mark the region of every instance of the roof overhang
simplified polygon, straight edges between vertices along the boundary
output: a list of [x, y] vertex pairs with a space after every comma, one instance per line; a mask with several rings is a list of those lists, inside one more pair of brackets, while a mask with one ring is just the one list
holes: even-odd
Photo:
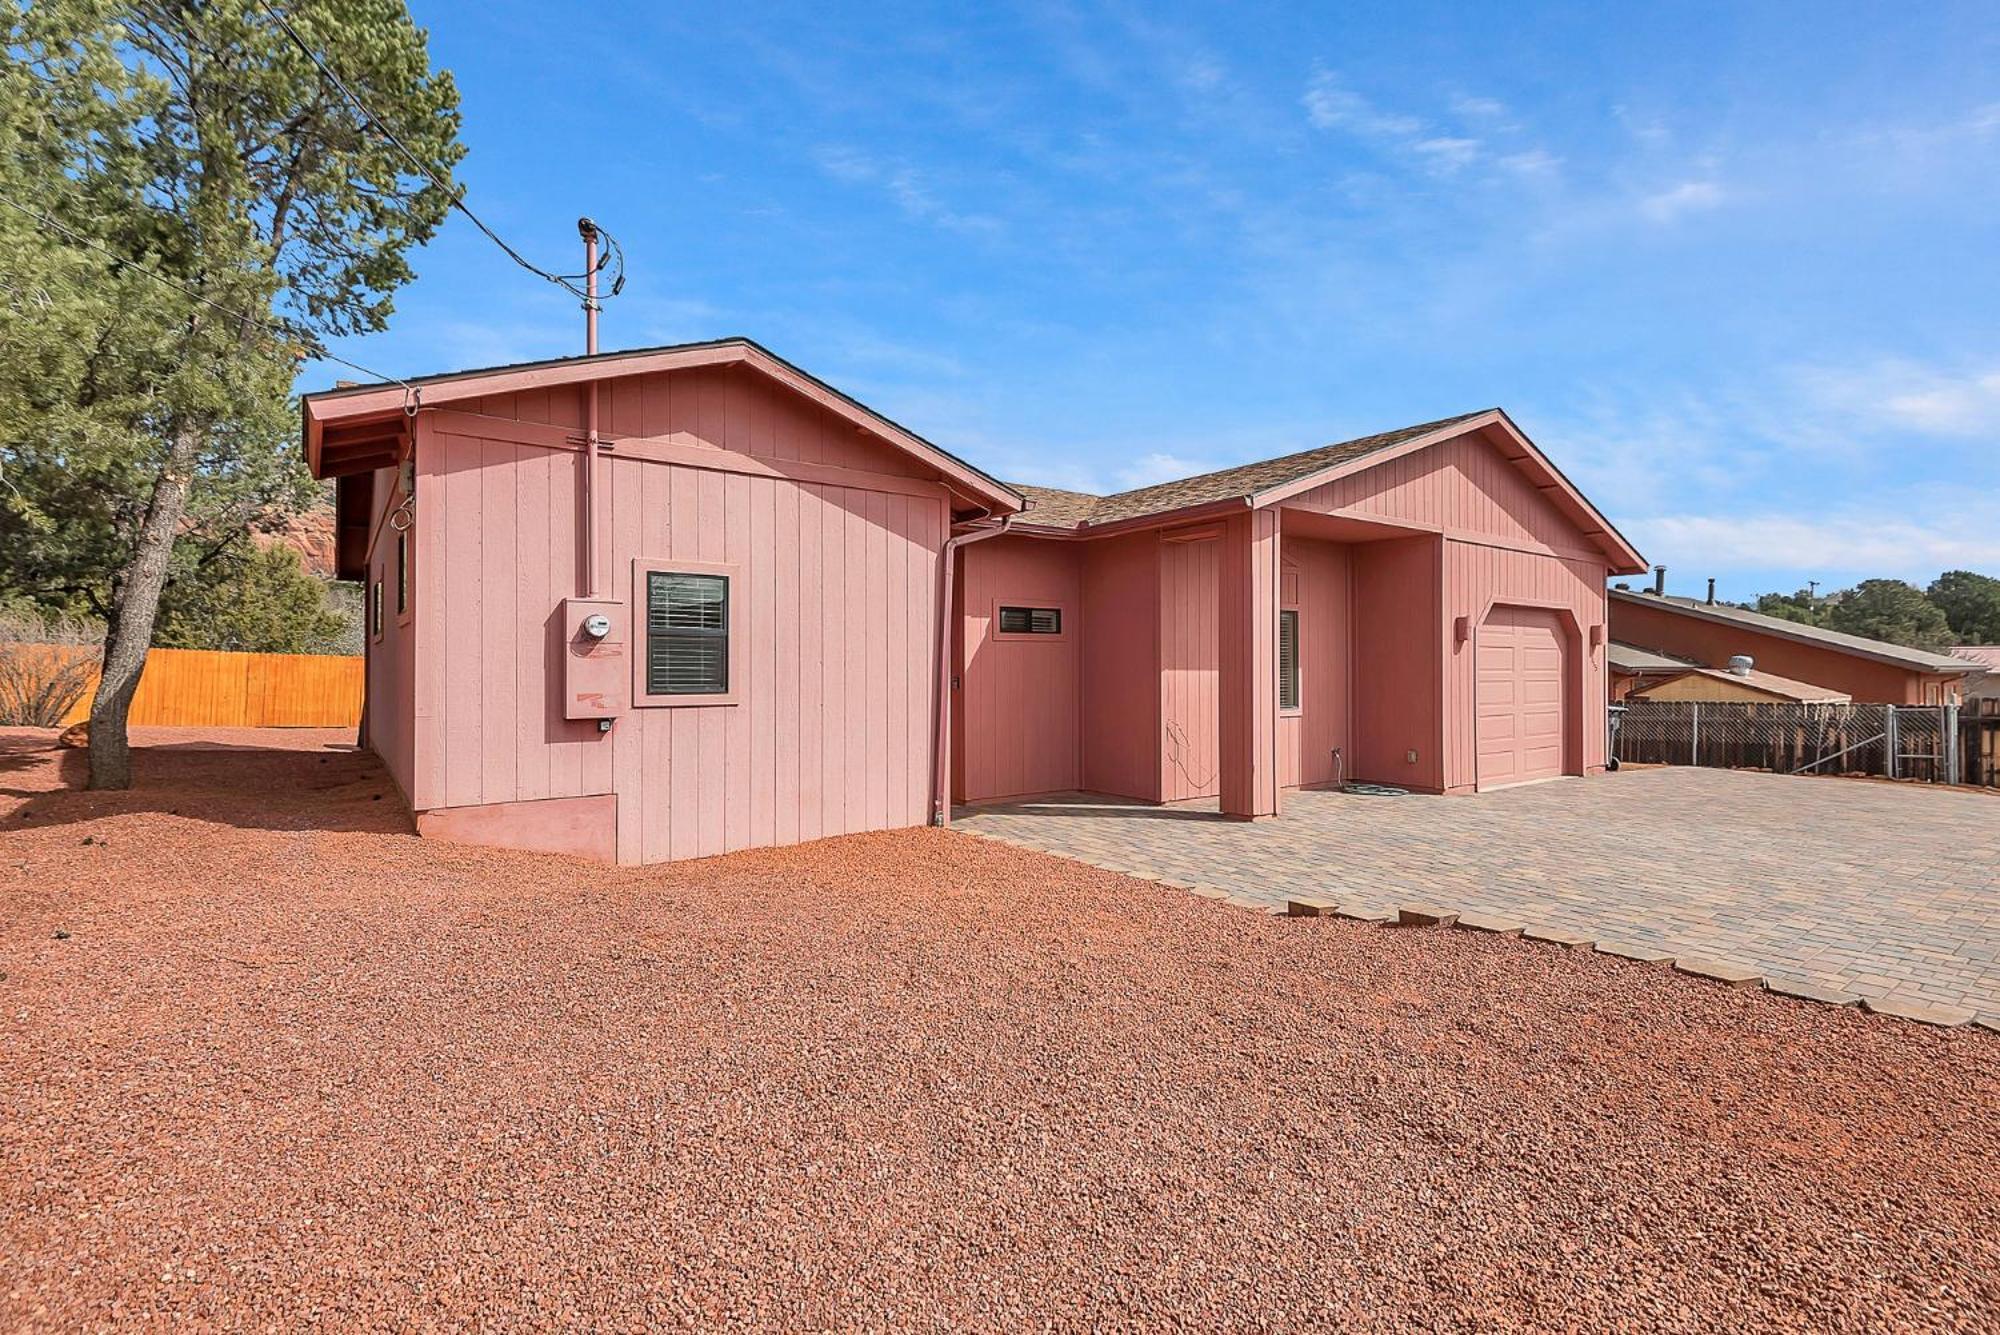
[[1250, 496], [1247, 503], [1258, 507], [1279, 503], [1339, 479], [1364, 472], [1394, 460], [1469, 434], [1485, 433], [1487, 439], [1606, 556], [1611, 574], [1641, 574], [1650, 569], [1644, 557], [1579, 491], [1502, 410], [1494, 409], [1364, 456], [1337, 464]]
[[992, 515], [1019, 513], [1025, 499], [1005, 485], [748, 339], [733, 338], [707, 343], [609, 353], [430, 376], [402, 383], [345, 387], [306, 395], [301, 400], [302, 430], [308, 466], [317, 477], [350, 475], [399, 462], [408, 447], [414, 416], [422, 410], [492, 395], [571, 386], [607, 379], [694, 368], [739, 366], [753, 369], [937, 470], [949, 489]]

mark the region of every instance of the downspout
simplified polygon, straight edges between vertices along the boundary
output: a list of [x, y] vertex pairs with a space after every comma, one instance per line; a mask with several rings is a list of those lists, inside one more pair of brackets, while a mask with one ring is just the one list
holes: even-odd
[[984, 524], [991, 516], [990, 508], [978, 519], [968, 522], [968, 531], [949, 536], [943, 546], [937, 661], [939, 665], [936, 699], [933, 711], [933, 752], [934, 780], [930, 824], [943, 827], [949, 823], [949, 791], [951, 703], [953, 676], [952, 650], [954, 622], [953, 605], [956, 556], [961, 547], [1006, 533], [1013, 516], [1006, 516], [990, 527], [969, 527]]
[[[584, 459], [583, 464], [583, 528], [581, 550], [580, 595], [585, 598], [596, 598], [598, 590], [596, 551], [598, 520], [599, 388], [594, 375], [586, 387]], [[586, 356], [595, 356], [598, 351], [598, 228], [588, 217], [579, 220], [578, 229], [586, 245]]]

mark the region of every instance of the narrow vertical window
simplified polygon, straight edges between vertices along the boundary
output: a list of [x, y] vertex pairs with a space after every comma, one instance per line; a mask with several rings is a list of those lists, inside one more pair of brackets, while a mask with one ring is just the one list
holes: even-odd
[[383, 581], [379, 574], [371, 585], [369, 614], [371, 635], [378, 639], [382, 636], [384, 628], [383, 610], [384, 602]]
[[1298, 612], [1293, 609], [1284, 609], [1280, 611], [1279, 630], [1278, 672], [1279, 705], [1281, 709], [1298, 709], [1300, 705], [1298, 639]]
[[728, 694], [730, 652], [729, 577], [720, 575], [649, 571], [646, 577], [647, 604], [646, 693], [668, 695]]
[[397, 547], [396, 551], [397, 571], [396, 608], [399, 617], [408, 610], [409, 575], [409, 536], [407, 530], [397, 533]]

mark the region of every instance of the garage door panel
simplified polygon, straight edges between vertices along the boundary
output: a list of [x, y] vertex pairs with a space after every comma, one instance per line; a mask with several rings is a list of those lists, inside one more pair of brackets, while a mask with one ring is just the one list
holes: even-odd
[[1476, 642], [1475, 709], [1477, 785], [1486, 788], [1556, 776], [1562, 773], [1567, 710], [1574, 707], [1564, 692], [1568, 648], [1557, 613], [1541, 609], [1496, 607], [1480, 628]]

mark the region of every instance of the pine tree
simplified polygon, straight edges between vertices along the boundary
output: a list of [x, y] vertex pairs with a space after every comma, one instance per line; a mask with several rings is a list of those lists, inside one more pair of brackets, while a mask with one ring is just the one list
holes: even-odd
[[[40, 601], [92, 607], [106, 620], [102, 681], [91, 716], [90, 786], [130, 785], [125, 722], [179, 545], [233, 542], [257, 517], [306, 496], [287, 396], [293, 374], [318, 337], [381, 329], [391, 314], [391, 293], [412, 276], [406, 253], [430, 238], [449, 207], [449, 174], [461, 156], [456, 90], [448, 73], [431, 71], [425, 39], [400, 0], [291, 0], [283, 21], [261, 0], [38, 0], [13, 9], [0, 100], [0, 305], [0, 567]], [[313, 53], [387, 125], [368, 122], [306, 53]]]

